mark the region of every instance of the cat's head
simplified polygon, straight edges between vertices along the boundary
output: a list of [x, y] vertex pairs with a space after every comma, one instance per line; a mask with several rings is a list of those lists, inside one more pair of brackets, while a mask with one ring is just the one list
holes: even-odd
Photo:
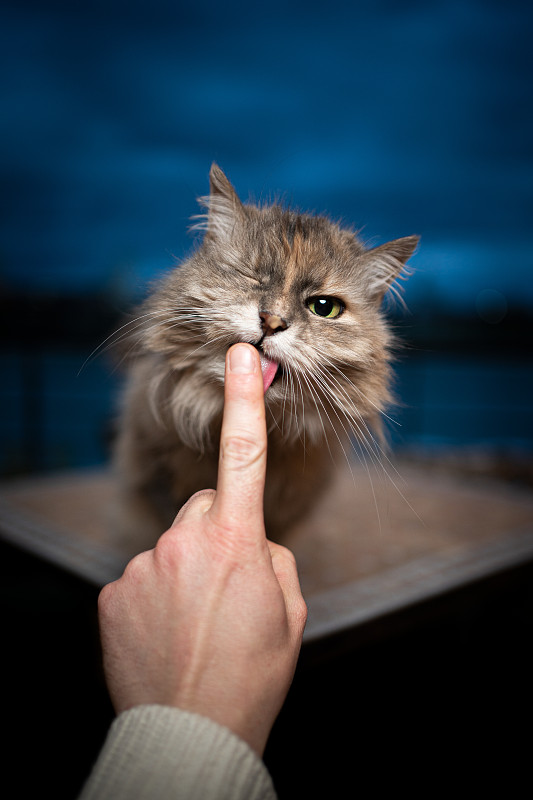
[[253, 343], [261, 353], [268, 416], [287, 438], [306, 436], [314, 442], [333, 428], [341, 437], [346, 431], [368, 439], [368, 423], [380, 431], [379, 416], [388, 401], [390, 335], [381, 310], [382, 298], [401, 274], [419, 239], [413, 235], [367, 250], [354, 234], [324, 217], [298, 213], [275, 204], [262, 207], [243, 204], [223, 172], [213, 164], [210, 175], [210, 195], [200, 201], [207, 209], [196, 227], [204, 230], [203, 242], [188, 260], [169, 274], [145, 305], [146, 321], [142, 333], [143, 348], [159, 355], [158, 377], [154, 379], [153, 407], [170, 409], [182, 438], [197, 447], [205, 441], [211, 421], [221, 413], [225, 355], [229, 346], [240, 341]]

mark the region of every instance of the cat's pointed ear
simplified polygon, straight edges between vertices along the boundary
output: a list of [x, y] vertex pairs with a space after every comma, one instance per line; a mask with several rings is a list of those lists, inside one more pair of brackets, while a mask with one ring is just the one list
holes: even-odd
[[243, 206], [232, 185], [218, 165], [213, 162], [210, 172], [210, 196], [203, 199], [208, 208], [206, 228], [208, 237], [230, 239], [237, 223], [244, 217]]
[[410, 236], [397, 239], [366, 251], [364, 257], [368, 283], [368, 291], [372, 299], [380, 304], [386, 292], [390, 289], [397, 278], [401, 277], [408, 259], [413, 255], [419, 242], [419, 236]]

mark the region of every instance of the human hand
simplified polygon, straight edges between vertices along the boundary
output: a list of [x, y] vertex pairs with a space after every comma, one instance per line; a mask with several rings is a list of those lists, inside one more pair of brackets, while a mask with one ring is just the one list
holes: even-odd
[[266, 540], [263, 515], [263, 499], [267, 446], [262, 374], [257, 350], [241, 343], [229, 349], [226, 360], [225, 403], [221, 437], [217, 489], [198, 492], [183, 506], [170, 529], [161, 536], [154, 549], [134, 557], [119, 580], [106, 586], [100, 594], [99, 609], [105, 676], [116, 713], [140, 704], [162, 704], [196, 712], [226, 726], [262, 755], [271, 727], [282, 706], [294, 674], [307, 614], [292, 554], [286, 548]]

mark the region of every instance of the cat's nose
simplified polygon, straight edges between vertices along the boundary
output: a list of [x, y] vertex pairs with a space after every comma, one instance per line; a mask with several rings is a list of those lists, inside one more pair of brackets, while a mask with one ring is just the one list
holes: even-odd
[[264, 336], [269, 336], [287, 329], [288, 323], [278, 315], [267, 311], [261, 311], [259, 314], [261, 321], [261, 325]]

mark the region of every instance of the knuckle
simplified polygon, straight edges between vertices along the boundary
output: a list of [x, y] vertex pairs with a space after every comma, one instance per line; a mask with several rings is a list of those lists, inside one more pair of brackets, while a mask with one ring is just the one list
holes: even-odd
[[114, 599], [116, 590], [116, 582], [114, 582], [104, 586], [101, 590], [98, 597], [98, 616], [107, 618], [111, 614], [114, 603]]
[[200, 503], [208, 505], [208, 504], [213, 502], [216, 492], [214, 489], [202, 489], [193, 494], [188, 502], [197, 504]]
[[147, 560], [149, 556], [149, 551], [138, 554], [130, 560], [126, 566], [122, 577], [119, 582], [124, 583], [140, 584], [143, 581], [146, 574], [146, 570]]
[[180, 537], [176, 535], [177, 529], [171, 529], [160, 537], [155, 546], [153, 553], [154, 565], [158, 571], [172, 569], [178, 558], [177, 552], [179, 548], [179, 541]]
[[296, 605], [297, 606], [296, 610], [297, 616], [303, 630], [307, 621], [308, 613], [308, 607], [302, 595]]
[[205, 489], [197, 492], [190, 497], [180, 511], [174, 523], [181, 521], [182, 517], [192, 512], [201, 514], [206, 512], [211, 506], [213, 504], [216, 493], [215, 489]]
[[287, 547], [283, 545], [278, 544], [277, 546], [278, 552], [290, 566], [296, 569], [297, 565], [296, 559], [292, 551]]
[[272, 557], [276, 559], [278, 564], [283, 565], [284, 570], [291, 573], [297, 574], [297, 564], [296, 559], [292, 551], [287, 547], [278, 543], [269, 541], [269, 545]]
[[264, 458], [266, 454], [266, 447], [264, 443], [253, 437], [249, 434], [233, 434], [223, 438], [221, 445], [221, 458], [226, 464], [237, 468], [244, 467], [248, 467]]
[[299, 597], [293, 598], [290, 609], [290, 613], [292, 621], [293, 629], [298, 637], [302, 636], [306, 625], [308, 616], [308, 608], [303, 596], [300, 595]]

